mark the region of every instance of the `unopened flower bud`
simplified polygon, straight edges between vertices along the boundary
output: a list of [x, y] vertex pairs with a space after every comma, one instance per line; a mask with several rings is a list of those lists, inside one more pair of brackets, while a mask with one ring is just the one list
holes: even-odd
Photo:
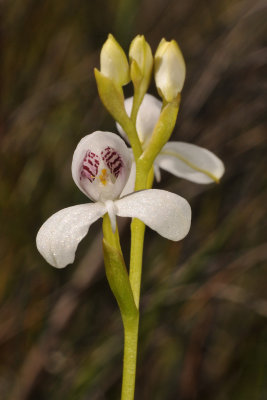
[[149, 81], [150, 79], [151, 74], [153, 65], [153, 58], [150, 46], [149, 45], [146, 41], [143, 35], [137, 35], [133, 40], [131, 43], [129, 51], [129, 55], [130, 59], [131, 62], [135, 61], [140, 71], [142, 78], [144, 78]]
[[130, 80], [129, 70], [129, 66], [127, 58], [123, 50], [119, 44], [111, 34], [109, 34], [108, 38], [104, 44], [101, 51], [100, 58], [100, 70], [103, 75], [107, 77], [120, 86], [126, 85]]
[[184, 59], [180, 49], [176, 41], [175, 40], [169, 41], [162, 39], [157, 49], [155, 56], [155, 79], [157, 88], [160, 95], [162, 97], [168, 102], [170, 102], [176, 99], [178, 95], [182, 90], [184, 83], [185, 78], [186, 70]]

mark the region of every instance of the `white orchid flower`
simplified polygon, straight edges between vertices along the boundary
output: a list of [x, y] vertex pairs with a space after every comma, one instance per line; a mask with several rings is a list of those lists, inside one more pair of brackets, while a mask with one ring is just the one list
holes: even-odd
[[94, 222], [108, 212], [114, 231], [116, 227], [116, 216], [138, 218], [151, 228], [167, 239], [177, 241], [186, 236], [190, 228], [191, 216], [191, 209], [187, 201], [178, 195], [166, 191], [153, 189], [136, 192], [122, 198], [119, 198], [123, 189], [127, 182], [131, 168], [131, 153], [122, 139], [113, 133], [97, 131], [84, 137], [79, 143], [74, 153], [72, 164], [72, 175], [75, 182], [81, 191], [95, 203], [82, 204], [66, 208], [54, 214], [43, 224], [38, 233], [36, 241], [38, 250], [50, 265], [61, 269], [74, 261], [76, 249], [80, 241], [84, 238], [93, 222]]
[[[188, 143], [169, 141], [164, 146], [154, 162], [154, 170], [156, 179], [160, 181], [160, 167], [178, 177], [187, 179], [187, 180], [201, 184], [206, 184], [214, 182], [218, 182], [224, 173], [225, 168], [221, 160], [214, 154], [208, 150], [199, 146]], [[144, 149], [147, 146], [155, 126], [159, 118], [162, 106], [162, 102], [150, 94], [146, 94], [138, 112], [136, 124], [137, 133]], [[133, 96], [125, 100], [125, 108], [128, 115], [130, 116], [133, 102]], [[128, 184], [128, 193], [134, 189], [134, 173], [131, 173], [132, 179]], [[118, 123], [117, 128], [120, 134], [127, 140], [126, 134]], [[134, 162], [132, 168], [135, 170]]]

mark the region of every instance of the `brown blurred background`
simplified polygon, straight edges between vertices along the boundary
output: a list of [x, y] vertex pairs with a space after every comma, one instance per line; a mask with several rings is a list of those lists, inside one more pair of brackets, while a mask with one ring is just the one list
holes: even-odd
[[[187, 198], [192, 206], [193, 218], [190, 234], [180, 243], [169, 242], [147, 229], [142, 290], [140, 336], [136, 396], [138, 400], [267, 400], [266, 195], [266, 61], [267, 5], [265, 1], [225, 0], [141, 0], [79, 1], [3, 0], [1, 4], [1, 39], [2, 49], [1, 72], [1, 157], [0, 182], [1, 230], [0, 253], [0, 400], [89, 400], [119, 399], [122, 355], [122, 327], [117, 307], [106, 281], [102, 260], [100, 223], [96, 223], [78, 249], [75, 264], [63, 270], [52, 269], [35, 250], [35, 235], [40, 226], [51, 214], [65, 207], [86, 202], [86, 198], [76, 187], [71, 177], [70, 168], [74, 148], [83, 135], [98, 129], [116, 131], [114, 123], [99, 101], [92, 68], [99, 66], [100, 48], [110, 31], [127, 50], [132, 38], [139, 33], [144, 34], [154, 52], [161, 38], [176, 39], [179, 43], [187, 63], [187, 77], [182, 96], [182, 106], [172, 139], [191, 142], [208, 148], [224, 160], [227, 170], [220, 184], [202, 186], [176, 179], [166, 173], [159, 187], [169, 189]], [[129, 221], [122, 221], [125, 256], [129, 254]], [[150, 93], [156, 94], [155, 87], [151, 85]], [[125, 92], [131, 94], [131, 86]]]

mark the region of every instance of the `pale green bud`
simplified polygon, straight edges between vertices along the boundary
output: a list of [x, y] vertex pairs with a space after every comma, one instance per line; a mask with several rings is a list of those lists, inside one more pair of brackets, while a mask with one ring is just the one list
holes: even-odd
[[[134, 80], [132, 75], [136, 76], [137, 75], [135, 71], [137, 65], [140, 72], [140, 78], [145, 78], [149, 82], [151, 76], [153, 64], [153, 58], [150, 46], [146, 41], [143, 35], [137, 35], [131, 43], [129, 51], [129, 55], [131, 63], [131, 75], [133, 82]], [[135, 61], [135, 63], [132, 62]]]
[[182, 90], [184, 83], [185, 78], [186, 70], [184, 59], [180, 49], [176, 41], [175, 40], [169, 41], [162, 39], [159, 45], [155, 54], [155, 79], [157, 88], [160, 95], [162, 97], [168, 102], [170, 102], [176, 99], [178, 95]]
[[100, 70], [102, 74], [112, 80], [116, 84], [120, 86], [126, 85], [130, 81], [129, 66], [128, 61], [126, 55], [123, 50], [119, 44], [111, 34], [109, 34], [108, 37], [101, 50], [100, 59]]

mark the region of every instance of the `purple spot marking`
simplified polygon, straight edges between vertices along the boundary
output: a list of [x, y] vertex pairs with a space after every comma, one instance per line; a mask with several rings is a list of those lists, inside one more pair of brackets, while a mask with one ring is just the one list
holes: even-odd
[[123, 167], [123, 162], [120, 155], [117, 152], [117, 151], [110, 147], [106, 147], [101, 153], [102, 158], [105, 163], [109, 169], [111, 173], [116, 177], [117, 179]]
[[80, 181], [84, 178], [86, 178], [92, 183], [95, 179], [98, 173], [99, 161], [99, 156], [89, 150], [88, 150], [85, 155], [81, 166], [80, 175]]

